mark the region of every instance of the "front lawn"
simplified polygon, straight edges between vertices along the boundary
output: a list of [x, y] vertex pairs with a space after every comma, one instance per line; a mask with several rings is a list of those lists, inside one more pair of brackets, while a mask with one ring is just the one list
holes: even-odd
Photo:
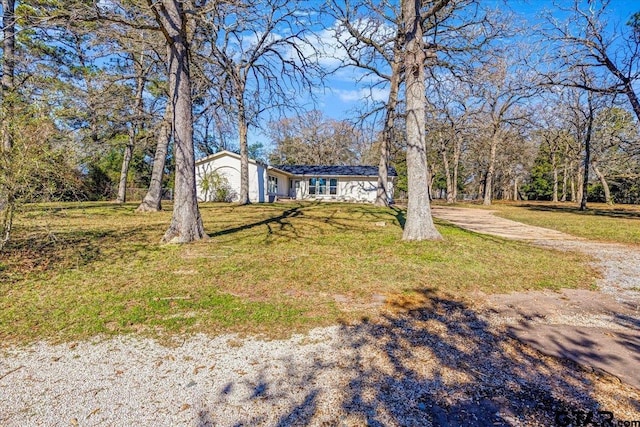
[[586, 267], [583, 255], [544, 250], [522, 243], [471, 233], [439, 221], [437, 225], [445, 240], [441, 242], [404, 243], [401, 239], [404, 211], [367, 205], [294, 203], [250, 205], [206, 204], [200, 205], [209, 241], [186, 245], [162, 245], [158, 243], [170, 220], [170, 205], [160, 214], [134, 214], [135, 204], [119, 205], [108, 203], [69, 203], [31, 206], [18, 215], [14, 240], [0, 257], [0, 339], [5, 345], [39, 340], [62, 341], [133, 332], [162, 338], [177, 333], [209, 333], [232, 332], [284, 336], [313, 327], [375, 316], [385, 307], [384, 302], [408, 297], [426, 289], [471, 302], [482, 293], [508, 292], [532, 289], [593, 286], [594, 271]]

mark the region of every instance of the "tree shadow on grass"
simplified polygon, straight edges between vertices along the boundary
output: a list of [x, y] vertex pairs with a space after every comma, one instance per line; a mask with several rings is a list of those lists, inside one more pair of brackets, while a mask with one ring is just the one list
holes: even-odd
[[[466, 304], [423, 289], [415, 298], [398, 299], [389, 312], [376, 320], [342, 328], [330, 351], [322, 350], [309, 361], [309, 355], [303, 360], [286, 360], [289, 369], [285, 380], [281, 376], [269, 382], [269, 368], [263, 368], [256, 375], [260, 380], [259, 414], [254, 411], [245, 417], [236, 416], [231, 424], [226, 424], [227, 396], [221, 395], [218, 401], [200, 412], [201, 425], [292, 425], [453, 426], [567, 425], [583, 412], [593, 411], [593, 422], [601, 422], [608, 416], [597, 412], [605, 410], [595, 398], [596, 386], [591, 381], [595, 376], [569, 362], [547, 357], [509, 337], [491, 325], [477, 312]], [[635, 411], [640, 411], [640, 406], [632, 396], [621, 395]], [[256, 399], [248, 396], [241, 404], [250, 411]], [[243, 379], [236, 384], [237, 391], [247, 386]], [[264, 365], [269, 366], [273, 361], [265, 360]]]
[[[370, 218], [370, 222], [381, 219], [389, 220], [391, 214], [375, 211], [371, 211], [353, 206], [336, 205], [336, 209], [328, 209], [333, 206], [327, 202], [304, 203], [293, 207], [287, 206], [280, 206], [284, 209], [266, 218], [251, 222], [246, 222], [236, 226], [209, 233], [209, 237], [213, 238], [232, 235], [249, 230], [256, 230], [263, 226], [267, 229], [265, 237], [268, 240], [274, 237], [294, 239], [304, 239], [303, 227], [312, 227], [315, 233], [324, 234], [328, 228], [338, 231], [345, 231], [362, 228], [360, 223], [365, 220], [365, 216]], [[317, 207], [321, 207], [320, 214], [313, 212]], [[360, 214], [354, 216], [354, 212]], [[320, 226], [314, 227], [314, 223]]]
[[406, 222], [406, 210], [393, 206], [389, 207], [394, 213], [394, 215], [400, 227], [404, 230]]
[[237, 233], [264, 225], [268, 227], [268, 233], [273, 235], [273, 226], [277, 226], [281, 231], [287, 228], [294, 228], [290, 220], [304, 215], [303, 208], [302, 206], [297, 206], [292, 208], [286, 209], [279, 215], [270, 217], [262, 220], [222, 230], [209, 234], [209, 237], [213, 238]]
[[[101, 229], [62, 231], [46, 236], [38, 229], [23, 228], [22, 233], [30, 237], [21, 237], [13, 239], [0, 254], [0, 262], [6, 263], [8, 268], [0, 270], [0, 281], [17, 281], [27, 274], [50, 271], [63, 268], [78, 268], [109, 259], [115, 263], [122, 259], [129, 259], [131, 255], [129, 248], [142, 248], [146, 251], [153, 250], [154, 245], [131, 236], [157, 231], [155, 226], [141, 226], [118, 230], [108, 229]], [[119, 246], [123, 247], [121, 251], [112, 250]]]

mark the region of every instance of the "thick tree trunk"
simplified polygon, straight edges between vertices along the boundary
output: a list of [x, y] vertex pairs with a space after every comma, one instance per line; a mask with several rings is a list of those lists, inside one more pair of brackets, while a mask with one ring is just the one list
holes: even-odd
[[172, 112], [171, 103], [168, 101], [165, 111], [164, 118], [159, 131], [153, 163], [151, 178], [149, 188], [141, 203], [136, 210], [136, 212], [157, 212], [161, 210], [162, 190], [162, 182], [168, 149], [171, 138], [172, 128]]
[[604, 175], [598, 167], [597, 164], [593, 163], [592, 167], [596, 175], [599, 179], [603, 188], [604, 193], [605, 197], [605, 203], [611, 205], [613, 204], [612, 197], [611, 199], [610, 189]]
[[195, 165], [193, 135], [193, 126], [190, 69], [189, 44], [187, 38], [187, 17], [182, 7], [182, 2], [178, 0], [163, 0], [160, 4], [149, 0], [149, 4], [153, 9], [170, 46], [169, 75], [169, 82], [173, 112], [173, 130], [175, 153], [175, 186], [173, 215], [169, 228], [161, 241], [172, 243], [185, 243], [207, 238], [204, 229], [198, 206], [195, 179]]
[[640, 121], [640, 102], [633, 87], [633, 83], [630, 78], [623, 79], [624, 87], [624, 91], [627, 96], [629, 100], [633, 110], [638, 120]]
[[123, 160], [122, 164], [118, 189], [117, 202], [122, 204], [126, 202], [126, 197], [127, 183], [129, 167], [133, 154], [134, 145], [135, 137], [135, 130], [132, 126], [129, 130], [129, 143], [125, 147], [123, 155]]
[[496, 157], [497, 151], [497, 147], [499, 139], [499, 132], [496, 130], [492, 136], [491, 140], [489, 162], [486, 177], [484, 189], [483, 205], [491, 205], [493, 196], [493, 180], [495, 172]]
[[405, 28], [406, 51], [405, 56], [405, 70], [407, 154], [408, 196], [407, 214], [403, 236], [403, 240], [410, 240], [441, 239], [442, 237], [435, 227], [432, 219], [428, 189], [429, 184], [427, 180], [428, 172], [426, 153], [426, 118], [425, 75], [426, 55], [423, 40], [423, 33], [420, 12], [421, 0], [402, 0], [402, 9]]
[[390, 88], [386, 110], [385, 124], [381, 146], [376, 199], [375, 204], [378, 206], [388, 206], [390, 198], [388, 184], [389, 152], [393, 140], [394, 130], [394, 123], [397, 105], [400, 77], [401, 62], [399, 49], [396, 49], [393, 63], [392, 64], [392, 72], [390, 84]]
[[244, 105], [243, 92], [243, 90], [237, 100], [238, 104], [238, 125], [239, 135], [240, 157], [241, 162], [240, 167], [240, 176], [241, 180], [240, 187], [239, 204], [247, 204], [251, 203], [249, 195], [249, 175], [248, 166], [249, 162], [248, 151], [248, 140], [247, 142], [248, 127]]

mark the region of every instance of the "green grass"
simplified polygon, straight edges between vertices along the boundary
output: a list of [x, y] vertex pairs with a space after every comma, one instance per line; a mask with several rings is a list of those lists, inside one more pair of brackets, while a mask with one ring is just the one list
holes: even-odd
[[36, 340], [65, 341], [103, 335], [138, 333], [161, 338], [181, 333], [208, 333], [233, 332], [282, 336], [314, 327], [376, 315], [381, 308], [377, 303], [383, 295], [389, 300], [428, 289], [450, 296], [472, 300], [478, 294], [546, 288], [588, 287], [593, 284], [593, 271], [585, 267], [582, 255], [554, 252], [515, 242], [468, 232], [442, 222], [437, 225], [445, 240], [441, 242], [401, 242], [403, 211], [356, 204], [269, 204], [245, 206], [206, 204], [200, 206], [209, 240], [189, 245], [162, 245], [158, 243], [171, 218], [170, 205], [160, 214], [134, 214], [135, 204], [121, 206], [108, 203], [33, 205], [19, 215], [12, 244], [0, 256], [0, 341], [5, 344], [32, 342]]
[[640, 244], [640, 207], [635, 205], [612, 205], [589, 203], [587, 211], [580, 211], [575, 204], [565, 203], [537, 202], [521, 202], [517, 203], [496, 203], [489, 208], [497, 211], [498, 216], [528, 224], [558, 230], [576, 236], [599, 241], [629, 244]]

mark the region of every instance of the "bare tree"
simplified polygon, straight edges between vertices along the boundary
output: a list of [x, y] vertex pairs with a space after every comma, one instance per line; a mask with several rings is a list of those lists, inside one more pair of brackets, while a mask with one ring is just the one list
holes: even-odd
[[[360, 68], [368, 75], [375, 76], [379, 82], [373, 85], [388, 84], [388, 96], [385, 106], [384, 122], [380, 147], [377, 192], [375, 204], [379, 206], [387, 206], [389, 202], [388, 176], [390, 149], [394, 139], [394, 125], [397, 114], [400, 87], [403, 77], [403, 52], [404, 44], [400, 9], [386, 1], [365, 0], [352, 2], [333, 0], [329, 5], [330, 12], [337, 22], [333, 29], [336, 41], [341, 51], [346, 54], [347, 59], [340, 67], [349, 66]], [[377, 112], [377, 108], [363, 115], [363, 120]]]
[[[594, 130], [594, 125], [595, 117], [599, 108], [601, 108], [602, 99], [597, 93], [583, 89], [577, 88], [573, 88], [568, 90], [567, 99], [567, 108], [569, 128], [576, 141], [579, 141], [581, 148], [581, 157], [576, 194], [576, 200], [579, 206], [580, 210], [586, 210], [587, 206], [588, 186], [591, 161], [592, 141]], [[591, 84], [591, 76], [583, 69], [579, 70], [580, 75], [575, 77], [575, 81], [580, 81], [584, 86]]]
[[477, 135], [477, 131], [474, 127], [473, 116], [476, 113], [473, 108], [476, 102], [471, 91], [471, 86], [460, 80], [452, 79], [445, 84], [435, 84], [432, 91], [433, 95], [429, 100], [430, 106], [427, 117], [431, 143], [438, 152], [442, 165], [445, 178], [447, 203], [453, 203], [457, 200], [460, 165], [464, 149], [472, 135]]
[[[370, 88], [388, 88], [388, 97], [384, 109], [384, 117], [380, 153], [378, 187], [376, 204], [383, 205], [388, 203], [386, 184], [390, 149], [394, 138], [395, 119], [401, 114], [397, 111], [403, 96], [399, 90], [404, 78], [404, 64], [405, 32], [401, 8], [396, 3], [385, 0], [331, 0], [329, 8], [338, 24], [332, 28], [341, 53], [346, 56], [341, 66], [357, 67], [364, 73], [361, 80], [371, 80]], [[431, 1], [423, 2], [420, 18], [425, 45], [434, 53], [427, 71], [431, 80], [436, 80], [442, 69], [464, 69], [471, 53], [481, 48], [496, 35], [496, 27], [490, 23], [486, 13], [480, 13], [476, 0], [454, 0], [445, 2]], [[361, 120], [365, 120], [383, 110], [375, 105], [363, 114]]]
[[131, 117], [128, 130], [128, 140], [124, 151], [118, 190], [117, 203], [124, 203], [126, 199], [127, 180], [128, 176], [130, 163], [133, 156], [133, 152], [137, 141], [138, 132], [141, 124], [144, 113], [144, 101], [143, 97], [149, 69], [145, 63], [145, 56], [144, 45], [140, 45], [139, 52], [131, 52], [130, 55], [132, 64], [135, 71], [135, 91]]
[[[552, 43], [560, 43], [563, 48], [554, 50], [559, 54], [553, 58], [559, 68], [547, 76], [550, 83], [578, 88], [601, 94], [621, 95], [627, 98], [636, 116], [640, 121], [640, 103], [637, 92], [637, 83], [640, 79], [640, 12], [633, 15], [625, 25], [618, 22], [609, 22], [610, 0], [573, 0], [557, 4], [558, 9], [570, 16], [563, 22], [550, 15], [546, 18], [549, 24], [545, 34]], [[573, 78], [580, 74], [574, 71], [587, 67], [593, 76], [588, 83]]]
[[300, 20], [305, 8], [304, 2], [288, 0], [269, 0], [262, 2], [251, 1], [228, 3], [221, 2], [214, 5], [209, 26], [215, 29], [208, 32], [210, 37], [210, 58], [222, 72], [221, 87], [228, 90], [235, 108], [241, 162], [239, 203], [244, 204], [249, 203], [248, 148], [248, 129], [250, 124], [256, 124], [259, 117], [265, 110], [294, 108], [293, 95], [302, 91], [311, 93], [313, 77], [317, 76], [312, 58], [315, 51], [313, 44], [306, 36], [308, 28]]
[[540, 146], [539, 150], [547, 156], [551, 166], [553, 178], [552, 187], [552, 193], [551, 197], [553, 202], [557, 202], [561, 199], [559, 186], [561, 170], [561, 166], [564, 165], [563, 176], [563, 187], [562, 192], [566, 201], [567, 159], [564, 158], [569, 154], [568, 148], [574, 140], [566, 128], [565, 118], [563, 112], [565, 106], [562, 104], [563, 98], [554, 94], [550, 94], [550, 96], [545, 97], [543, 103], [535, 113], [534, 120], [537, 128], [532, 135], [539, 141]]
[[507, 54], [500, 57], [494, 57], [493, 61], [485, 64], [475, 71], [474, 79], [476, 95], [481, 104], [480, 113], [476, 118], [482, 121], [486, 125], [478, 127], [483, 128], [488, 143], [487, 166], [485, 177], [483, 196], [483, 205], [490, 205], [493, 199], [494, 181], [496, 173], [496, 161], [499, 147], [505, 140], [505, 134], [508, 128], [522, 123], [527, 120], [529, 114], [523, 106], [523, 101], [533, 96], [538, 90], [537, 86], [531, 81], [531, 76], [522, 69], [518, 69], [513, 56], [506, 60]]
[[583, 211], [587, 209], [588, 189], [589, 173], [591, 150], [591, 141], [593, 133], [593, 124], [595, 116], [594, 96], [593, 92], [589, 91], [587, 93], [587, 100], [586, 109], [581, 112], [584, 114], [586, 121], [586, 127], [583, 128], [584, 136], [584, 159], [583, 166], [582, 193], [580, 201], [580, 210]]
[[638, 139], [636, 124], [630, 111], [616, 107], [608, 107], [598, 113], [594, 121], [594, 135], [592, 146], [591, 167], [601, 184], [607, 204], [613, 204], [614, 201], [612, 197], [608, 180], [612, 175], [623, 174], [628, 174], [633, 170], [634, 164], [633, 158]]
[[275, 148], [270, 157], [271, 162], [277, 164], [338, 165], [350, 165], [357, 164], [362, 157], [358, 143], [362, 138], [361, 133], [348, 122], [326, 118], [320, 111], [314, 110], [302, 115], [291, 118], [285, 118], [270, 122], [269, 127], [271, 140], [275, 143]]

